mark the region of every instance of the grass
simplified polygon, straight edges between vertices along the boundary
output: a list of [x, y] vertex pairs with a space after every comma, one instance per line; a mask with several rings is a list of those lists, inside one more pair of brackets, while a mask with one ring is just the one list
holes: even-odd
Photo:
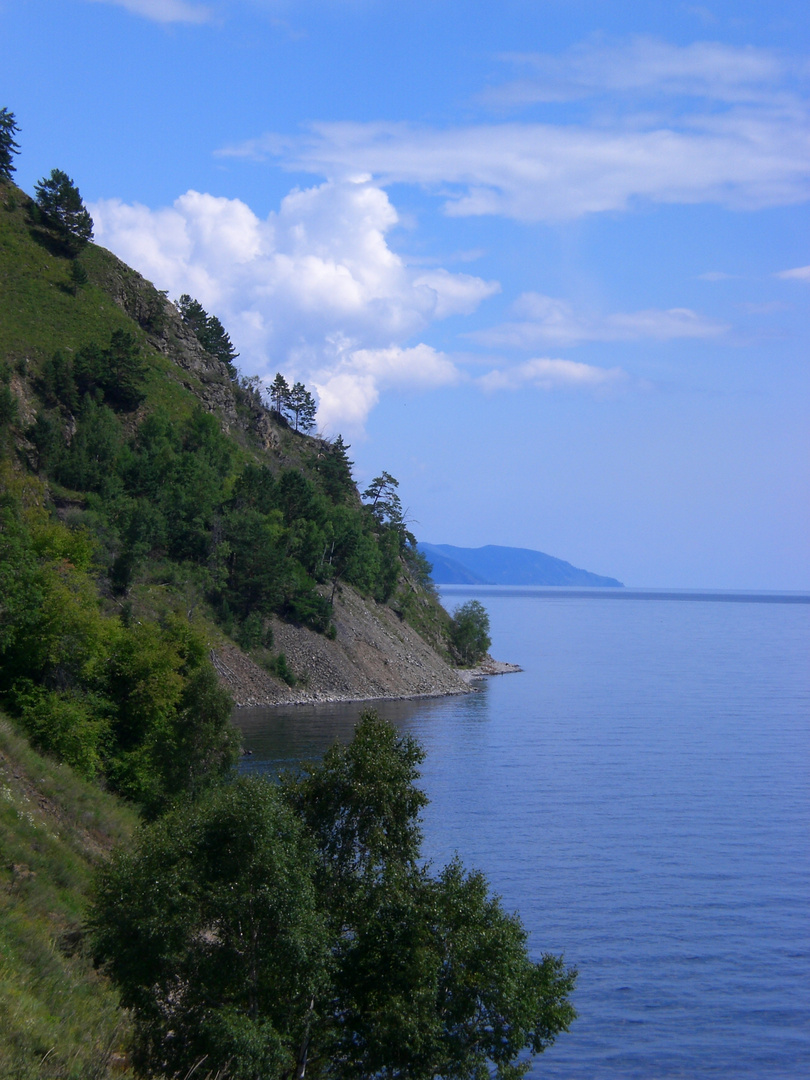
[[[0, 293], [3, 297], [3, 317], [0, 321], [0, 354], [13, 361], [38, 360], [59, 350], [74, 350], [91, 341], [108, 341], [115, 329], [131, 329], [131, 321], [108, 294], [93, 283], [93, 273], [86, 285], [76, 287], [71, 274], [72, 259], [51, 252], [44, 244], [35, 242], [28, 209], [31, 200], [14, 185], [0, 182], [0, 215], [4, 220], [0, 235]], [[88, 257], [83, 252], [78, 261], [83, 265]]]
[[95, 867], [112, 847], [129, 837], [137, 821], [134, 811], [112, 796], [79, 779], [70, 769], [40, 756], [0, 716], [0, 1033], [0, 1076], [5, 1080], [101, 1080], [111, 1075], [129, 1077], [124, 1052], [128, 1021], [109, 982], [93, 966], [82, 940], [82, 920]]

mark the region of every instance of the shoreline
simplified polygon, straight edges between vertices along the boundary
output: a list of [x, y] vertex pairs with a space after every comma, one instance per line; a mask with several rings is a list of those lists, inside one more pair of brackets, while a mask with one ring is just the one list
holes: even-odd
[[464, 685], [451, 689], [410, 693], [380, 693], [369, 695], [344, 695], [320, 691], [307, 692], [305, 688], [291, 688], [288, 697], [283, 695], [272, 701], [246, 701], [234, 703], [234, 713], [247, 709], [265, 708], [270, 709], [287, 708], [293, 706], [304, 706], [338, 704], [359, 704], [378, 701], [393, 701], [426, 700], [481, 692], [472, 684], [488, 677], [523, 672], [522, 668], [518, 665], [489, 657], [471, 669], [453, 669]]

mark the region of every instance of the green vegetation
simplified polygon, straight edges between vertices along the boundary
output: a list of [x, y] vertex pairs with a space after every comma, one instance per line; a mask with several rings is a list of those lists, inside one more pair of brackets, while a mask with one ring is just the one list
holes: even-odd
[[128, 840], [136, 824], [136, 814], [120, 800], [81, 779], [67, 767], [34, 753], [0, 716], [0, 1033], [0, 1076], [5, 1080], [93, 1080], [107, 1076], [110, 1063], [122, 1065], [116, 1076], [129, 1077], [122, 1054], [130, 1024], [110, 983], [95, 967], [82, 939], [87, 897], [97, 865], [113, 847]]
[[427, 799], [416, 785], [422, 749], [370, 712], [363, 715], [350, 746], [333, 746], [322, 763], [277, 788], [260, 779], [242, 780], [175, 810], [141, 833], [133, 850], [118, 856], [102, 875], [92, 922], [95, 946], [135, 1017], [134, 1062], [145, 1075], [185, 1076], [200, 1062], [209, 1073], [238, 1080], [300, 1076], [339, 1080], [368, 1077], [459, 1080], [477, 1076], [520, 1077], [529, 1066], [524, 1054], [541, 1052], [576, 1016], [568, 1000], [576, 974], [551, 955], [534, 964], [527, 956], [525, 929], [489, 893], [485, 879], [454, 862], [435, 875], [421, 864], [418, 816]]
[[489, 633], [489, 617], [483, 605], [478, 600], [471, 600], [459, 606], [454, 610], [450, 622], [450, 637], [452, 648], [461, 663], [468, 665], [477, 663], [486, 656], [491, 644]]
[[38, 218], [47, 228], [51, 229], [69, 254], [77, 254], [81, 249], [93, 237], [93, 221], [83, 203], [78, 187], [66, 173], [58, 169], [53, 169], [49, 176], [40, 180], [36, 187]]
[[[235, 779], [236, 733], [209, 655], [229, 635], [276, 677], [293, 686], [302, 679], [273, 647], [272, 619], [280, 617], [334, 638], [333, 603], [344, 584], [399, 613], [442, 650], [466, 659], [471, 646], [455, 643], [400, 503], [396, 480], [384, 471], [360, 497], [344, 440], [311, 438], [315, 404], [305, 386], [276, 377], [267, 410], [256, 378], [238, 378], [235, 349], [221, 323], [186, 294], [175, 305], [112, 255], [89, 243], [92, 226], [73, 181], [57, 169], [37, 187], [37, 203], [10, 182], [17, 125], [5, 108], [0, 117], [0, 587], [0, 1078], [107, 1078], [113, 1075], [256, 1077], [324, 1078], [520, 1076], [524, 1054], [540, 1052], [575, 1015], [567, 999], [575, 976], [553, 957], [530, 963], [523, 927], [490, 896], [484, 879], [454, 863], [435, 876], [422, 864], [418, 815], [426, 799], [416, 786], [421, 749], [370, 714], [363, 718], [350, 747], [332, 749], [322, 765], [280, 785]], [[87, 939], [87, 894], [100, 869]]]
[[182, 294], [176, 305], [183, 321], [192, 330], [202, 347], [211, 355], [226, 365], [229, 376], [233, 379], [237, 379], [237, 370], [234, 363], [238, 355], [227, 333], [218, 318], [207, 313], [199, 303], [187, 294]]
[[284, 377], [278, 372], [268, 390], [268, 396], [275, 414], [280, 418], [293, 425], [295, 431], [310, 432], [315, 426], [316, 404], [312, 395], [301, 382], [295, 382], [291, 389]]
[[19, 146], [14, 137], [19, 131], [14, 114], [4, 107], [0, 111], [0, 179], [10, 180], [15, 168], [13, 158], [19, 151]]

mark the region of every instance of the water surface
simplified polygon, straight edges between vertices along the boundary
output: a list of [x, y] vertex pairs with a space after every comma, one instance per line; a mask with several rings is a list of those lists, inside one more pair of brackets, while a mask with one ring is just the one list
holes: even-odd
[[[439, 864], [458, 852], [466, 864], [483, 869], [509, 910], [520, 910], [534, 954], [560, 951], [581, 970], [575, 1002], [581, 1017], [535, 1064], [530, 1076], [554, 1078], [673, 1077], [797, 1078], [810, 1075], [810, 861], [808, 857], [810, 730], [810, 606], [805, 602], [763, 602], [763, 595], [674, 603], [678, 597], [640, 595], [609, 604], [589, 594], [557, 595], [546, 590], [443, 589], [448, 606], [480, 596], [491, 615], [494, 656], [521, 664], [524, 673], [488, 679], [475, 696], [377, 704], [379, 712], [418, 737], [427, 751], [422, 781], [432, 801], [425, 815], [426, 852]], [[349, 738], [360, 705], [239, 711], [249, 769], [271, 770], [321, 755], [334, 738]]]

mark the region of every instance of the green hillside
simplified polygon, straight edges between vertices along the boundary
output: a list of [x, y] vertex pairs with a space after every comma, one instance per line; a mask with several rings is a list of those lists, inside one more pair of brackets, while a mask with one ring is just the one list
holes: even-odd
[[[52, 1077], [86, 1080], [108, 1076], [111, 1066], [120, 1065], [129, 1022], [108, 982], [95, 970], [83, 942], [82, 929], [88, 892], [96, 867], [114, 845], [131, 836], [137, 815], [121, 801], [79, 778], [69, 768], [36, 754], [0, 715], [0, 1049], [0, 1077], [16, 1080], [47, 1080]], [[129, 1072], [116, 1069], [115, 1076], [127, 1076]]]
[[342, 589], [362, 613], [383, 604], [445, 654], [475, 661], [461, 639], [462, 615], [450, 618], [437, 602], [426, 561], [405, 525], [395, 479], [383, 471], [359, 494], [344, 441], [308, 435], [315, 403], [305, 386], [274, 382], [275, 410], [264, 405], [257, 379], [239, 378], [227, 330], [189, 296], [175, 304], [112, 255], [88, 242], [92, 223], [70, 178], [56, 169], [38, 185], [36, 203], [10, 182], [14, 115], [0, 108], [0, 1080], [104, 1080], [133, 1076], [287, 1080], [305, 1074], [329, 1080], [366, 1076], [522, 1076], [524, 1055], [540, 1053], [576, 1016], [568, 998], [577, 974], [558, 957], [530, 960], [525, 929], [457, 859], [436, 876], [421, 855], [419, 766], [424, 751], [374, 714], [364, 714], [349, 747], [333, 747], [323, 763], [277, 785], [234, 777], [238, 737], [230, 719], [233, 705], [211, 662], [216, 648], [235, 643], [272, 676], [293, 686], [302, 676], [273, 645], [291, 623], [335, 641], [334, 605]]
[[121, 1062], [129, 1024], [109, 983], [91, 964], [81, 932], [88, 888], [96, 865], [116, 843], [129, 835], [138, 816], [157, 817], [185, 793], [198, 794], [231, 771], [237, 751], [229, 698], [217, 682], [209, 657], [211, 647], [231, 638], [276, 677], [295, 682], [297, 675], [273, 648], [271, 618], [278, 617], [332, 635], [331, 600], [344, 583], [416, 624], [443, 649], [448, 619], [433, 596], [425, 566], [401, 520], [395, 482], [389, 477], [364, 502], [354, 483], [345, 444], [303, 434], [263, 404], [255, 382], [239, 378], [226, 357], [214, 355], [165, 296], [100, 246], [67, 250], [24, 192], [0, 178], [0, 711], [0, 813], [3, 818], [0, 861], [0, 1076], [12, 1078], [128, 1076]]

